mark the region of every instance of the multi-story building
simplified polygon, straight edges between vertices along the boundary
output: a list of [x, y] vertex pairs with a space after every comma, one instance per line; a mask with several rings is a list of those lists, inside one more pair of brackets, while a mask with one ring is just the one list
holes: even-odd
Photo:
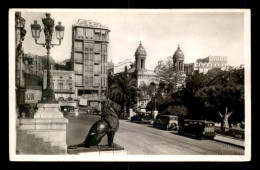
[[[70, 101], [75, 99], [75, 78], [74, 71], [56, 70], [50, 70], [51, 80], [51, 88], [53, 89], [55, 96], [55, 100], [62, 101], [67, 100], [65, 101]], [[47, 83], [47, 72], [45, 69], [44, 71], [43, 88], [46, 89]]]
[[106, 97], [107, 83], [107, 52], [109, 40], [109, 34], [110, 30], [105, 26], [93, 21], [87, 20], [78, 20], [78, 22], [72, 26], [72, 46], [71, 65], [75, 75], [75, 91], [76, 99], [80, 100], [85, 101], [88, 105], [96, 107], [100, 109], [100, 101]]
[[24, 55], [25, 59], [25, 70], [26, 86], [25, 99], [25, 103], [34, 104], [41, 100], [42, 94], [43, 76], [43, 72], [42, 68], [43, 68], [41, 57], [40, 57], [37, 55], [30, 54], [26, 54]]
[[24, 74], [25, 70], [24, 55], [24, 51], [22, 45], [22, 41], [24, 40], [27, 30], [26, 32], [25, 25], [25, 19], [21, 17], [21, 12], [15, 12], [15, 80], [16, 100], [16, 108], [21, 107], [19, 106], [25, 104], [25, 93], [26, 89], [25, 76]]
[[119, 62], [118, 63], [114, 65], [114, 74], [121, 73], [119, 72], [124, 72], [125, 66], [127, 66], [127, 68], [131, 68], [129, 67], [135, 62], [131, 59], [126, 59], [126, 60]]
[[196, 61], [194, 70], [196, 70], [200, 73], [206, 74], [210, 69], [217, 68], [221, 68], [222, 70], [226, 68], [227, 66], [227, 57], [225, 56], [208, 56], [207, 58], [201, 59], [197, 59]]
[[41, 57], [40, 57], [37, 55], [29, 54], [25, 54], [25, 65], [26, 71], [25, 69], [26, 74], [32, 74], [42, 78], [43, 76], [43, 67]]

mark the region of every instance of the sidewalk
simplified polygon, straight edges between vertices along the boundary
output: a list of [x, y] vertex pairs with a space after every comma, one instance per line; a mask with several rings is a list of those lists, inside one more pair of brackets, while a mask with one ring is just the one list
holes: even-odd
[[241, 140], [230, 137], [219, 135], [221, 134], [217, 134], [214, 139], [214, 140], [219, 141], [225, 143], [232, 144], [230, 145], [235, 145], [241, 147], [245, 148], [244, 147], [244, 140]]

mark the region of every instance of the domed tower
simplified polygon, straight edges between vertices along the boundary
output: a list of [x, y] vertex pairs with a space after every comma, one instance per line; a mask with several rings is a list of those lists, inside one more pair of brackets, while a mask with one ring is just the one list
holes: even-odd
[[179, 72], [184, 72], [184, 55], [182, 51], [179, 46], [178, 44], [178, 47], [173, 56], [173, 59], [174, 71]]
[[175, 74], [175, 90], [177, 90], [183, 86], [184, 85], [185, 87], [186, 74], [184, 72], [184, 55], [181, 49], [180, 48], [179, 44], [178, 47], [173, 56], [174, 76]]
[[141, 40], [139, 46], [136, 50], [135, 55], [135, 59], [136, 69], [139, 70], [145, 70], [145, 62], [147, 54], [146, 51], [142, 45]]

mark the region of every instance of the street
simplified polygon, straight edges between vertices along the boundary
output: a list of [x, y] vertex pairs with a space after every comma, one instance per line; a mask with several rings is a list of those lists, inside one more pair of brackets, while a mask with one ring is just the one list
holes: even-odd
[[[176, 131], [168, 131], [160, 129], [153, 128], [153, 126], [148, 124], [143, 124], [133, 123], [128, 120], [120, 120], [120, 124], [119, 129], [115, 136], [114, 143], [124, 147], [128, 155], [243, 155], [245, 150], [239, 147], [227, 144], [212, 140], [198, 140], [191, 136], [183, 136], [179, 135]], [[70, 120], [67, 126], [67, 145], [78, 144], [83, 142], [90, 128], [94, 123], [100, 119], [100, 116], [96, 115], [91, 115], [81, 114], [77, 117], [66, 117]], [[105, 136], [102, 140], [100, 144], [107, 145], [107, 137]]]

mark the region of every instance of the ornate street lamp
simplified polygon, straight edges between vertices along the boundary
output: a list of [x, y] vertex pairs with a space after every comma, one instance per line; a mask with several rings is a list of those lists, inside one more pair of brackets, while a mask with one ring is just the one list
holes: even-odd
[[58, 25], [55, 27], [56, 37], [59, 41], [59, 44], [53, 44], [51, 43], [52, 39], [54, 24], [54, 18], [53, 20], [50, 16], [50, 13], [46, 13], [46, 18], [42, 18], [42, 22], [44, 26], [43, 31], [44, 31], [45, 39], [45, 43], [39, 43], [37, 42], [40, 37], [41, 30], [42, 30], [40, 25], [39, 25], [35, 19], [34, 24], [31, 24], [32, 37], [35, 39], [35, 43], [44, 47], [46, 47], [47, 51], [47, 87], [43, 92], [42, 98], [45, 102], [50, 103], [54, 102], [55, 101], [55, 97], [50, 85], [50, 63], [49, 59], [50, 55], [50, 49], [55, 46], [59, 46], [61, 44], [61, 40], [63, 39], [65, 27], [61, 25], [61, 22], [58, 22]]

